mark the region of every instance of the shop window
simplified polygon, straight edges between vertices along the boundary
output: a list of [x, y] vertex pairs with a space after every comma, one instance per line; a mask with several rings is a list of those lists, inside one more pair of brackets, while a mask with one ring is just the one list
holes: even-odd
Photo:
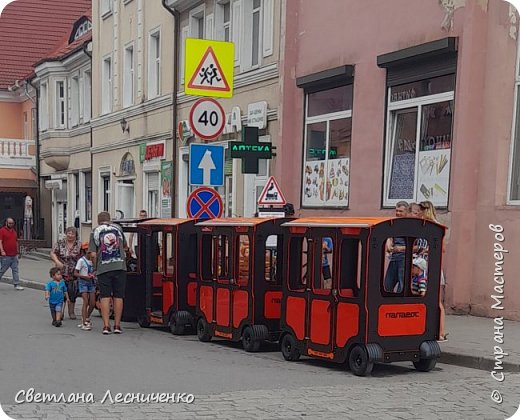
[[310, 259], [309, 255], [310, 244], [307, 238], [303, 237], [292, 237], [289, 242], [289, 271], [288, 269], [289, 277], [289, 290], [297, 290], [304, 291], [309, 283], [309, 276], [311, 272]]
[[302, 206], [337, 207], [347, 207], [349, 202], [351, 145], [352, 125], [352, 85], [350, 84], [307, 94], [306, 118], [305, 119], [304, 170], [302, 182]]
[[377, 61], [379, 66], [387, 69], [387, 116], [383, 197], [383, 205], [389, 207], [402, 200], [419, 202], [426, 200], [430, 201], [437, 207], [447, 207], [450, 176], [451, 152], [452, 147], [455, 79], [457, 59], [457, 39], [450, 37], [378, 56]]
[[238, 272], [237, 281], [238, 285], [241, 286], [246, 287], [248, 284], [250, 272], [250, 248], [249, 237], [246, 235], [240, 235], [236, 238], [237, 244], [238, 256], [237, 260], [238, 266], [237, 274]]
[[361, 241], [358, 239], [348, 238], [341, 241], [340, 249], [339, 270], [339, 295], [345, 297], [350, 297], [357, 296], [359, 291], [361, 282], [362, 254], [362, 248]]

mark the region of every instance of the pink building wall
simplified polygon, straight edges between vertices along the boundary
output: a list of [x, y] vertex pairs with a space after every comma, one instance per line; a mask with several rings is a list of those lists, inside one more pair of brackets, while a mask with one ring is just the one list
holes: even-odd
[[[386, 70], [378, 67], [376, 61], [379, 55], [448, 37], [459, 37], [450, 186], [448, 211], [442, 212], [439, 219], [449, 227], [444, 262], [447, 279], [447, 307], [451, 310], [489, 316], [501, 316], [520, 320], [520, 288], [513, 288], [514, 275], [520, 271], [519, 251], [520, 247], [520, 207], [506, 205], [507, 187], [514, 97], [515, 65], [517, 42], [509, 33], [515, 27], [510, 18], [510, 5], [500, 0], [468, 1], [454, 12], [452, 29], [448, 31], [442, 28], [446, 13], [437, 0], [410, 1], [406, 0], [341, 0], [322, 0], [318, 8], [313, 0], [287, 1], [287, 14], [285, 18], [285, 52], [281, 65], [281, 88], [280, 133], [282, 144], [278, 151], [275, 173], [288, 200], [296, 205], [296, 215], [326, 215], [349, 216], [394, 214], [392, 209], [382, 209], [383, 167], [385, 130]], [[350, 196], [348, 210], [328, 210], [298, 209], [301, 198], [304, 98], [303, 90], [296, 86], [296, 78], [337, 67], [343, 65], [355, 65], [352, 129]], [[511, 251], [504, 264], [505, 286], [504, 311], [491, 310], [494, 279], [493, 235], [488, 224], [503, 224], [505, 238], [504, 247]]]

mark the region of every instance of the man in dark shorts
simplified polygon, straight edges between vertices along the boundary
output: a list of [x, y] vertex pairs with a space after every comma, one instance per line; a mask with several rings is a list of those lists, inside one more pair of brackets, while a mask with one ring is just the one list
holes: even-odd
[[111, 334], [111, 329], [109, 320], [110, 310], [110, 298], [113, 297], [114, 311], [114, 333], [119, 334], [122, 332], [120, 324], [123, 310], [123, 299], [125, 294], [126, 278], [126, 252], [128, 248], [124, 234], [119, 226], [111, 222], [111, 215], [107, 212], [102, 212], [98, 214], [98, 225], [91, 234], [88, 252], [96, 252], [96, 271], [101, 299], [101, 311], [103, 322], [103, 334]]

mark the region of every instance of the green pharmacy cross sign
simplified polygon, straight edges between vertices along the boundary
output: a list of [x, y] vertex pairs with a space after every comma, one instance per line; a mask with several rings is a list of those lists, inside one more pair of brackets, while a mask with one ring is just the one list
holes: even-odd
[[259, 142], [258, 127], [243, 127], [242, 132], [242, 142], [230, 142], [231, 154], [231, 158], [238, 158], [242, 159], [242, 173], [253, 174], [259, 173], [258, 162], [259, 159], [271, 159], [273, 155], [272, 152], [273, 147], [271, 142]]

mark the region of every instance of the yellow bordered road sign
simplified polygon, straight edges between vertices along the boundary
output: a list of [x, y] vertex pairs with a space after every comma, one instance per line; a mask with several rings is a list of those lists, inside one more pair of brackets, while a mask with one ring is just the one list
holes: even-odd
[[185, 48], [185, 93], [192, 95], [228, 98], [232, 97], [233, 91], [234, 57], [234, 44], [230, 42], [197, 39], [195, 38], [187, 38]]

